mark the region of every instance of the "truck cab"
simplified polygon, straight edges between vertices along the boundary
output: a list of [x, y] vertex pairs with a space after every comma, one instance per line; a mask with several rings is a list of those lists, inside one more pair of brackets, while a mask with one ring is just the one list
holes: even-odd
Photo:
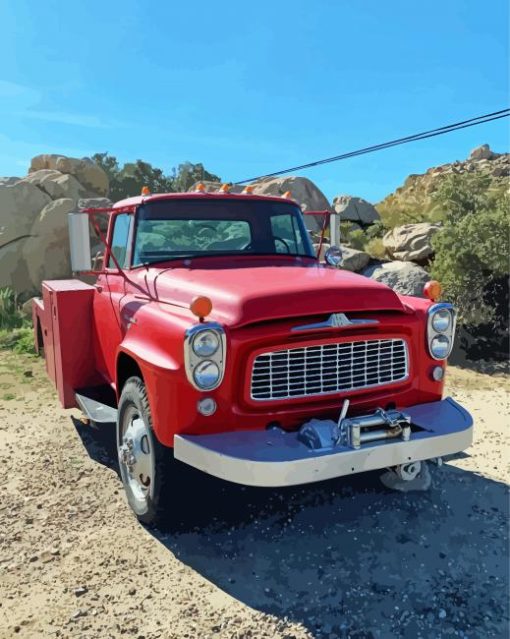
[[[425, 460], [464, 450], [472, 441], [472, 419], [452, 398], [443, 398], [444, 373], [455, 332], [455, 310], [429, 286], [429, 298], [403, 297], [381, 283], [341, 269], [338, 252], [331, 251], [324, 265], [315, 255], [299, 205], [290, 198], [257, 196], [249, 191], [234, 195], [226, 186], [212, 194], [199, 187], [194, 193], [145, 194], [118, 202], [112, 208], [69, 214], [73, 272], [95, 277], [92, 285], [77, 279], [43, 282], [43, 297], [34, 301], [33, 314], [37, 346], [45, 348], [47, 368], [64, 406], [79, 406], [96, 423], [115, 423], [120, 470], [130, 507], [141, 521], [154, 525], [170, 507], [179, 462], [228, 481], [266, 488], [308, 483], [378, 469], [390, 469], [399, 482], [417, 482], [426, 474]], [[102, 237], [97, 217], [106, 214], [108, 223], [99, 269], [91, 266], [89, 220]]]

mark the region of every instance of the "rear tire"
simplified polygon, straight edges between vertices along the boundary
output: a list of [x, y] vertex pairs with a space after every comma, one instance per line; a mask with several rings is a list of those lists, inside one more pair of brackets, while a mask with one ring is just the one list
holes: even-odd
[[153, 527], [161, 522], [168, 509], [168, 496], [171, 490], [171, 479], [174, 473], [174, 462], [172, 450], [160, 444], [153, 431], [151, 413], [145, 386], [140, 377], [130, 377], [123, 387], [118, 406], [116, 437], [120, 473], [129, 505], [140, 522]]

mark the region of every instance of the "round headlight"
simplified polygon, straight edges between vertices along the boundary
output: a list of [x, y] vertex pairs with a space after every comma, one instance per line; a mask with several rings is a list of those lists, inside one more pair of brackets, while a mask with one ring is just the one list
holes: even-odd
[[440, 309], [433, 314], [432, 319], [432, 326], [435, 332], [444, 332], [448, 330], [451, 326], [452, 316], [449, 310], [444, 309]]
[[196, 383], [200, 388], [207, 389], [212, 388], [218, 381], [220, 377], [220, 370], [218, 366], [214, 361], [206, 360], [197, 365], [193, 373], [193, 376]]
[[448, 356], [450, 349], [450, 339], [444, 335], [436, 335], [432, 340], [430, 345], [430, 349], [433, 356], [438, 359], [444, 359]]
[[218, 350], [220, 343], [219, 337], [216, 332], [209, 330], [205, 330], [197, 333], [197, 334], [193, 340], [192, 347], [195, 354], [201, 357], [208, 357], [214, 354]]

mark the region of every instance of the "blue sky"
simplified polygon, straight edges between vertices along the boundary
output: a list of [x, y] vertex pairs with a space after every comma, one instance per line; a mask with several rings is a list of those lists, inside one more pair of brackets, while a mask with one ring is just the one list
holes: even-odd
[[[449, 0], [417, 2], [394, 0], [301, 0], [248, 3], [221, 2], [113, 1], [4, 0], [0, 4], [0, 60], [0, 175], [23, 175], [32, 156], [43, 152], [82, 156], [106, 150], [126, 162], [140, 157], [167, 171], [182, 161], [200, 162], [229, 182], [359, 148], [509, 106], [508, 0]], [[466, 157], [472, 148], [487, 141], [497, 152], [509, 150], [508, 119], [475, 128], [305, 171], [330, 198], [339, 193], [358, 195], [375, 202], [399, 186], [408, 174], [424, 172], [428, 167]]]

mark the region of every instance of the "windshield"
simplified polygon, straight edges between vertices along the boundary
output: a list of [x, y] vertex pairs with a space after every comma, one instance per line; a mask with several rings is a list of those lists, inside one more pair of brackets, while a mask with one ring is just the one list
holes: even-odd
[[176, 259], [230, 254], [263, 255], [284, 254], [298, 256], [314, 257], [313, 250], [303, 222], [301, 211], [295, 204], [259, 200], [217, 199], [177, 199], [148, 202], [138, 209], [132, 266]]

